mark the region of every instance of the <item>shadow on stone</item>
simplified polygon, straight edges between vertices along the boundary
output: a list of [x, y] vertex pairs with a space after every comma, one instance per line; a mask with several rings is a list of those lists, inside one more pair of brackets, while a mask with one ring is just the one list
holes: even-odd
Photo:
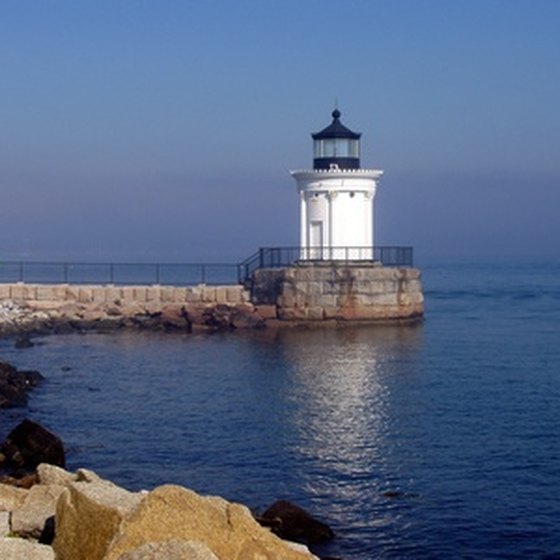
[[50, 545], [53, 543], [55, 535], [55, 516], [51, 516], [46, 519], [45, 524], [42, 531], [38, 542], [41, 544]]

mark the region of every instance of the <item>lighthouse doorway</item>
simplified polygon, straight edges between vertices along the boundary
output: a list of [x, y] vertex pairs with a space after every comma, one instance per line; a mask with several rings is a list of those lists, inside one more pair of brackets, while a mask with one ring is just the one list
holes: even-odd
[[323, 222], [319, 220], [316, 221], [311, 221], [310, 225], [309, 248], [309, 259], [322, 259], [323, 235]]

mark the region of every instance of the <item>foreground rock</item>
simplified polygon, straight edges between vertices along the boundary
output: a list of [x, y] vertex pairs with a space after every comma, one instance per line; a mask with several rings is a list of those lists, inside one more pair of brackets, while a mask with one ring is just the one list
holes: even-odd
[[147, 543], [125, 553], [119, 557], [119, 560], [155, 560], [159, 559], [166, 560], [219, 560], [217, 557], [206, 544], [194, 541], [188, 542], [176, 539], [172, 539], [167, 541], [159, 542]]
[[[150, 492], [130, 492], [82, 468], [73, 474], [53, 465], [41, 464], [37, 469], [37, 484], [30, 489], [16, 488], [0, 484], [0, 559], [5, 560], [162, 560], [318, 560], [305, 546], [283, 541], [256, 522], [246, 507], [217, 497], [205, 497], [182, 487], [171, 485], [161, 486]], [[39, 545], [35, 540], [41, 535], [41, 542], [52, 542], [44, 539], [45, 529], [55, 527], [55, 538], [51, 546]], [[4, 538], [8, 535], [24, 538]]]
[[269, 526], [274, 533], [284, 539], [312, 544], [318, 543], [330, 540], [334, 537], [334, 533], [329, 526], [315, 519], [307, 512], [298, 506], [288, 501], [283, 500], [279, 500], [266, 510], [259, 521], [264, 525]]
[[258, 525], [246, 507], [228, 502], [218, 497], [204, 497], [182, 487], [171, 485], [162, 486], [145, 495], [130, 493], [102, 480], [96, 483], [72, 483], [61, 496], [58, 502], [56, 514], [56, 536], [53, 546], [59, 560], [123, 560], [127, 558], [155, 558], [146, 553], [157, 543], [166, 542], [168, 547], [188, 548], [196, 550], [195, 558], [226, 560], [310, 560], [314, 558], [305, 547], [286, 543]]
[[39, 424], [26, 419], [13, 429], [0, 447], [0, 468], [9, 469], [16, 475], [34, 470], [41, 463], [47, 463], [61, 467], [65, 467], [65, 456], [63, 443], [56, 435]]
[[53, 484], [49, 485], [37, 484], [28, 490], [26, 497], [22, 505], [12, 513], [11, 520], [11, 531], [16, 534], [22, 537], [35, 539], [39, 540], [43, 533], [48, 519], [52, 518], [55, 514], [57, 501], [60, 496], [65, 489], [65, 486]]
[[0, 558], [3, 560], [55, 560], [54, 550], [51, 547], [28, 541], [18, 538], [0, 538]]

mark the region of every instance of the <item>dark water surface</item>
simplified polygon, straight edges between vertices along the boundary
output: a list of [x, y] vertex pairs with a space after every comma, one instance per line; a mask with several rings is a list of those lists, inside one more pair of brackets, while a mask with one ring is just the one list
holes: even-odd
[[203, 493], [219, 494], [259, 510], [279, 498], [294, 500], [331, 524], [338, 538], [318, 552], [358, 560], [387, 558], [560, 558], [560, 265], [463, 264], [425, 267], [426, 320], [422, 325], [309, 331], [290, 330], [274, 333], [240, 333], [206, 336], [122, 333], [44, 337], [30, 350], [14, 350], [12, 341], [0, 341], [0, 357], [22, 368], [39, 368], [49, 380], [32, 394], [29, 411], [2, 411], [2, 436], [25, 414], [53, 429], [67, 443], [69, 469], [85, 466], [131, 489], [149, 488], [165, 482], [179, 483]]

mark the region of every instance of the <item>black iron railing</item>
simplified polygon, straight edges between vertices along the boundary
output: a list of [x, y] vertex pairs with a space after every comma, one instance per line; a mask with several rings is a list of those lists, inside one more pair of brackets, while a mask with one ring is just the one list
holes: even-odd
[[204, 263], [82, 263], [68, 262], [11, 262], [0, 262], [0, 282], [19, 282], [52, 284], [57, 283], [82, 284], [107, 284], [134, 285], [155, 284], [161, 285], [232, 284], [238, 283], [238, 264]]
[[386, 266], [413, 266], [413, 247], [385, 247], [334, 247], [326, 248], [268, 247], [262, 248], [239, 264], [229, 263], [98, 263], [15, 261], [0, 261], [0, 283], [19, 282], [51, 284], [55, 283], [80, 284], [103, 284], [138, 285], [149, 284], [182, 286], [201, 284], [213, 285], [243, 283], [249, 279], [255, 270], [262, 268], [276, 268], [291, 265], [295, 263], [307, 263], [320, 261], [367, 262], [378, 262]]
[[262, 248], [239, 265], [239, 273], [240, 283], [250, 278], [254, 271], [260, 268], [275, 268], [287, 266], [297, 262], [301, 263], [323, 261], [350, 262], [377, 262], [385, 266], [402, 266], [409, 267], [413, 265], [413, 248], [409, 246], [376, 246], [372, 247], [268, 247]]

